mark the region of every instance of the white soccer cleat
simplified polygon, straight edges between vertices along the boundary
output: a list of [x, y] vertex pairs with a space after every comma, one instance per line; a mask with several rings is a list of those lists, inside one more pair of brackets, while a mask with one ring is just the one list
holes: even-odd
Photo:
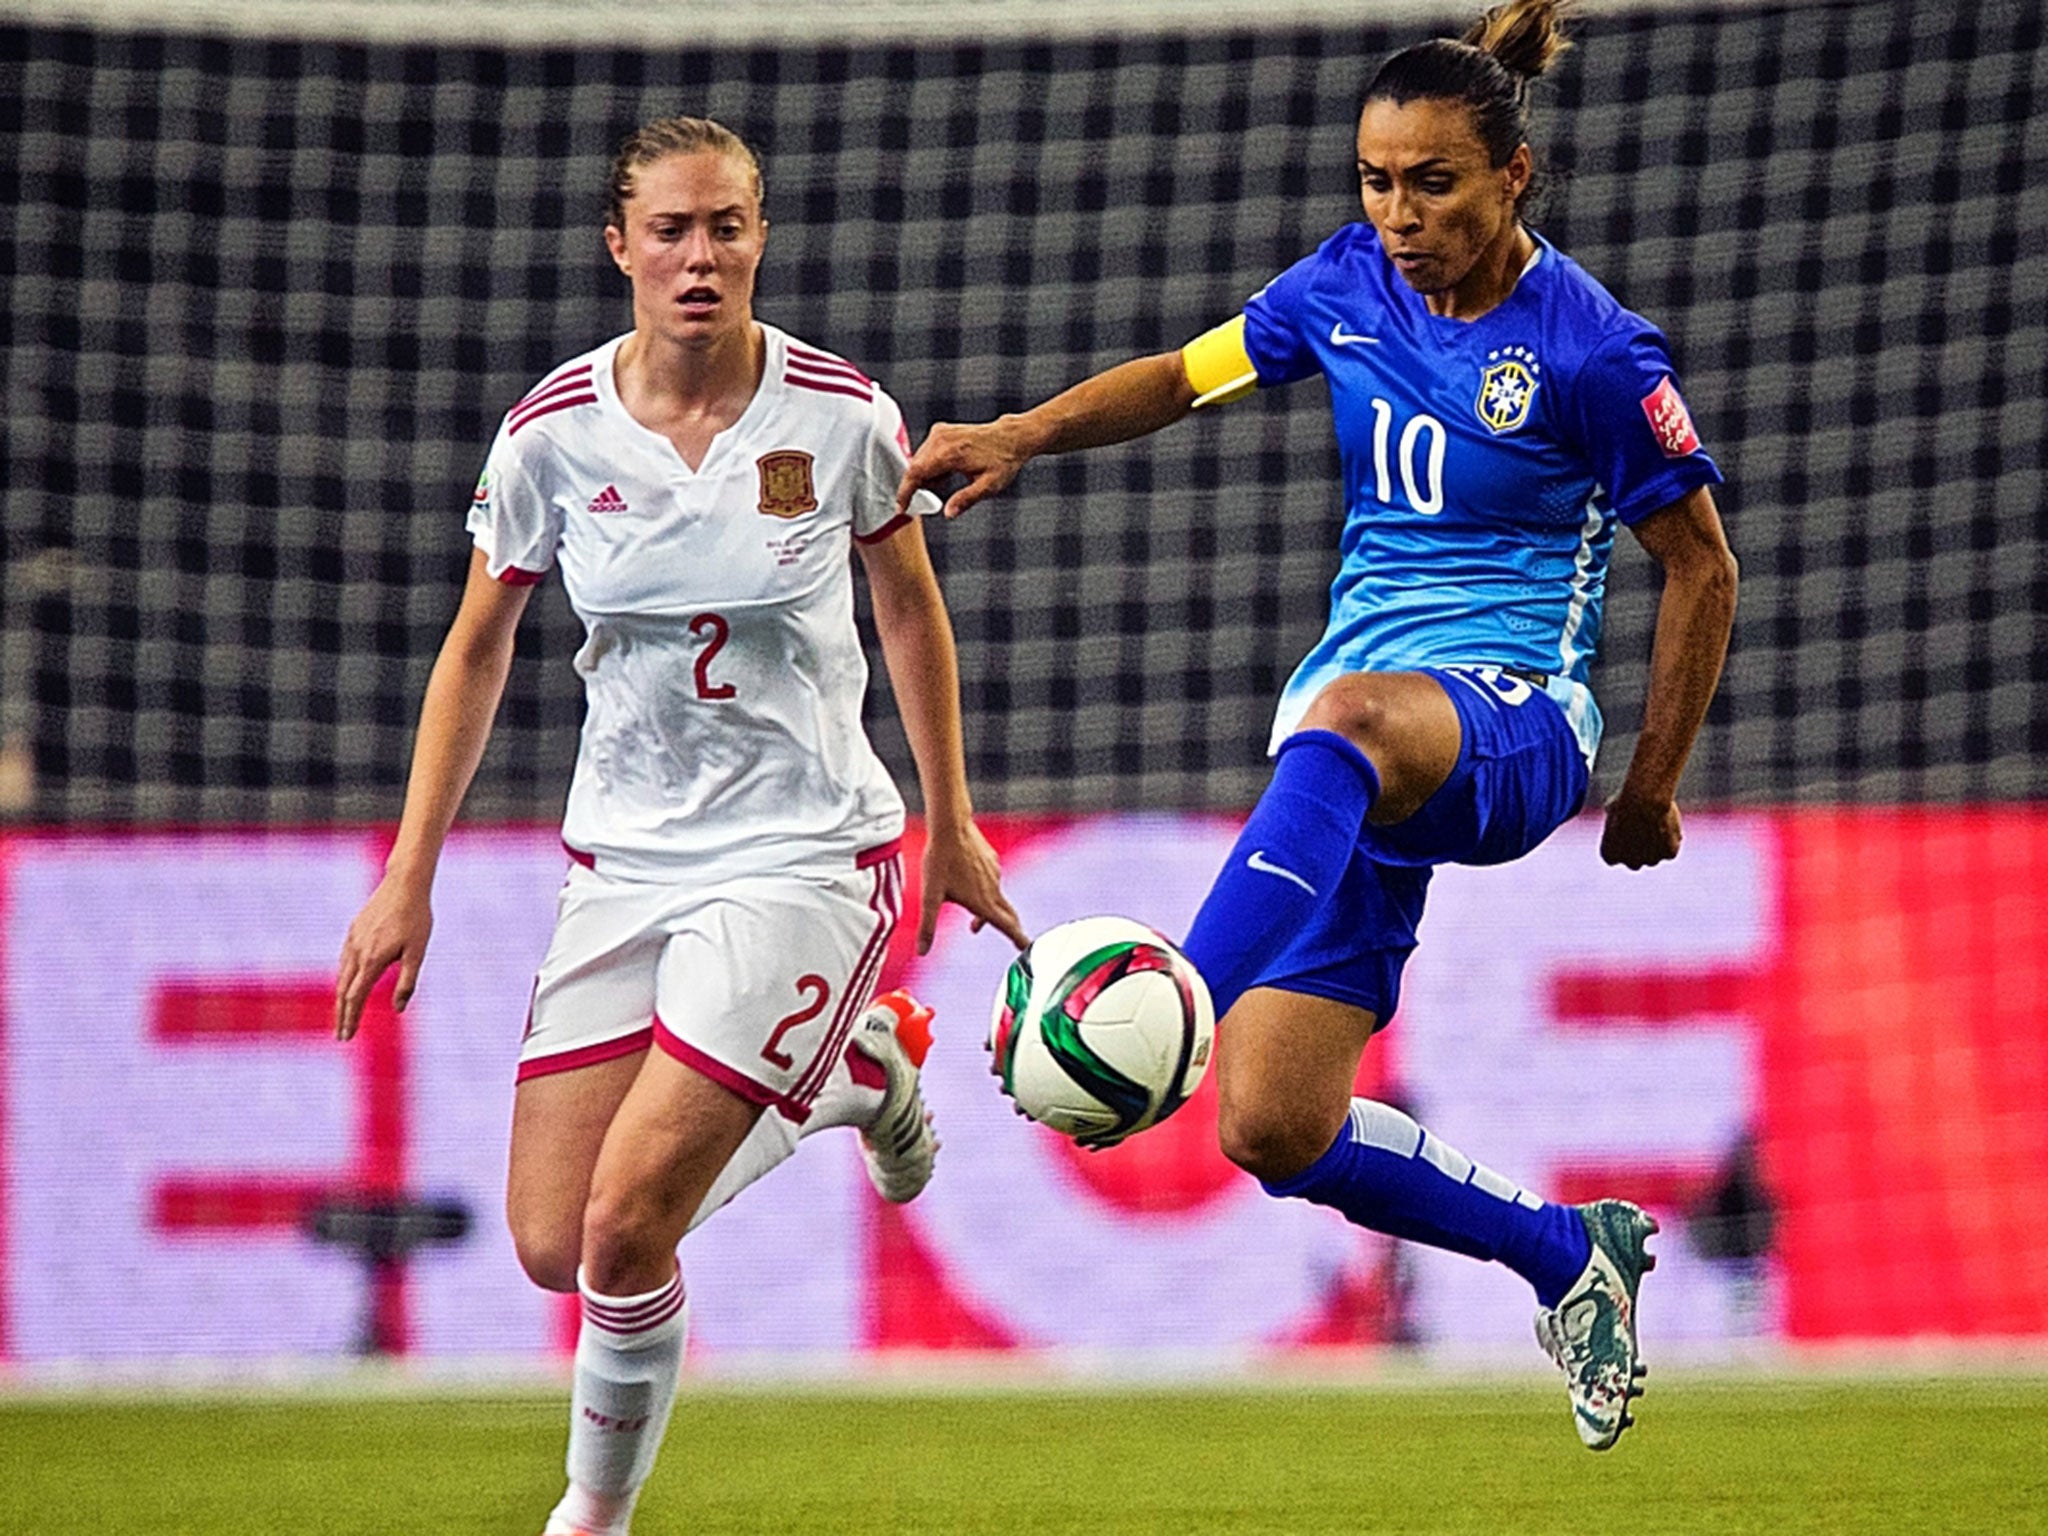
[[879, 1067], [885, 1078], [882, 1103], [873, 1121], [861, 1131], [862, 1150], [870, 1180], [883, 1199], [899, 1205], [915, 1198], [929, 1182], [939, 1144], [921, 1094], [919, 1072], [931, 1046], [932, 1011], [900, 989], [879, 996], [862, 1015], [853, 1032], [851, 1047]]
[[1647, 1367], [1640, 1362], [1636, 1323], [1636, 1298], [1642, 1276], [1655, 1267], [1656, 1258], [1645, 1251], [1646, 1239], [1659, 1229], [1656, 1220], [1629, 1202], [1609, 1199], [1578, 1206], [1591, 1242], [1591, 1256], [1584, 1271], [1556, 1308], [1538, 1310], [1535, 1325], [1538, 1342], [1565, 1373], [1576, 1428], [1583, 1443], [1593, 1451], [1609, 1450], [1634, 1420], [1628, 1405], [1640, 1394]]

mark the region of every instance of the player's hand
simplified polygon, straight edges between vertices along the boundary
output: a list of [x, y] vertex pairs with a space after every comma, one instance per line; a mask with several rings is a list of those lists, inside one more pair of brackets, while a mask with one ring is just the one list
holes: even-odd
[[1632, 796], [1625, 789], [1608, 805], [1601, 845], [1601, 857], [1605, 863], [1639, 870], [1677, 856], [1682, 839], [1682, 820], [1676, 803], [1669, 800], [1650, 800]]
[[398, 983], [392, 999], [395, 1009], [403, 1010], [412, 996], [432, 926], [429, 887], [387, 875], [353, 921], [342, 946], [336, 983], [334, 1022], [336, 1039], [346, 1041], [354, 1036], [370, 993], [394, 962], [399, 965]]
[[972, 425], [936, 423], [911, 458], [899, 484], [896, 503], [899, 513], [907, 512], [914, 493], [922, 489], [937, 493], [956, 475], [968, 481], [944, 501], [943, 514], [950, 520], [980, 501], [1006, 488], [1032, 455], [1016, 417], [1005, 417], [989, 423]]
[[917, 954], [928, 954], [941, 905], [949, 900], [972, 914], [969, 931], [978, 932], [986, 925], [993, 925], [1021, 950], [1029, 942], [1017, 913], [1001, 890], [999, 863], [995, 852], [971, 821], [958, 833], [933, 832], [926, 843], [922, 869], [922, 909], [917, 939]]

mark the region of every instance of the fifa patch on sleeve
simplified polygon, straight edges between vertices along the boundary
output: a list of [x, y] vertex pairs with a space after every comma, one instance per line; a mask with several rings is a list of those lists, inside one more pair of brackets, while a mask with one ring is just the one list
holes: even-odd
[[1641, 403], [1653, 433], [1665, 455], [1671, 458], [1682, 458], [1699, 451], [1701, 444], [1688, 410], [1671, 377], [1667, 376]]

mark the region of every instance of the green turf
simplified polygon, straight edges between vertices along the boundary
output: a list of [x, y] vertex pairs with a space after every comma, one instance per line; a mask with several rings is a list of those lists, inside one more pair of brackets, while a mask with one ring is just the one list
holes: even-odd
[[[1579, 1449], [1558, 1392], [1517, 1385], [1362, 1390], [904, 1395], [721, 1393], [684, 1397], [635, 1530], [641, 1536], [753, 1532], [1080, 1533], [1577, 1533], [2048, 1532], [2048, 1381], [2036, 1378], [1844, 1383], [1717, 1383], [1679, 1378], [1657, 1383], [1637, 1428], [1610, 1455]], [[565, 1415], [560, 1398], [20, 1403], [0, 1406], [0, 1532], [61, 1536], [478, 1532], [533, 1536], [556, 1492]]]

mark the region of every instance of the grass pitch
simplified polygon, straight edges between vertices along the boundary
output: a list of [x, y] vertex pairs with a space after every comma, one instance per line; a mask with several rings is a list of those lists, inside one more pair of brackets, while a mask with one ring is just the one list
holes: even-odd
[[[1579, 1449], [1558, 1388], [1500, 1384], [1356, 1390], [914, 1393], [685, 1391], [635, 1527], [637, 1536], [731, 1533], [1158, 1533], [1618, 1533], [2048, 1532], [2048, 1380], [2037, 1378], [1826, 1383], [1693, 1381], [1655, 1378], [1638, 1427], [1604, 1457]], [[565, 1416], [562, 1397], [0, 1402], [0, 1532], [170, 1536], [535, 1534], [558, 1489]]]

